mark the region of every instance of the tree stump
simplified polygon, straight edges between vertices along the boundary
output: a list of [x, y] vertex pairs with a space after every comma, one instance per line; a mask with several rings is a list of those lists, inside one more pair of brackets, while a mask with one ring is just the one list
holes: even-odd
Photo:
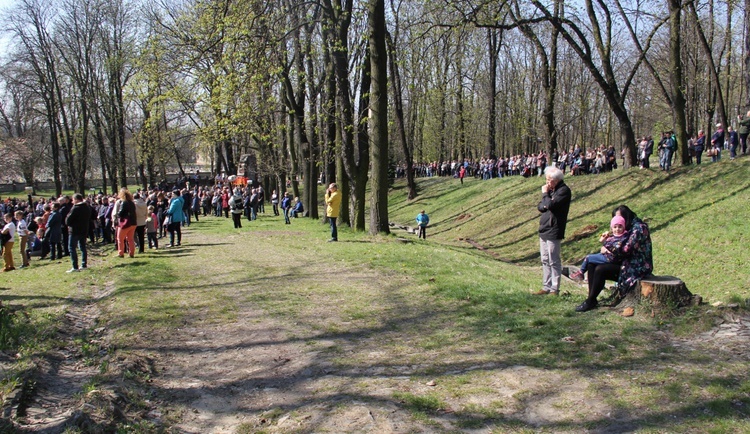
[[652, 314], [656, 310], [670, 310], [691, 305], [700, 304], [702, 298], [698, 295], [693, 295], [687, 288], [685, 284], [681, 279], [671, 276], [660, 276], [650, 275], [638, 282], [633, 291], [629, 292], [617, 305], [617, 309], [623, 309], [629, 307], [636, 307], [645, 303], [649, 304], [652, 308]]

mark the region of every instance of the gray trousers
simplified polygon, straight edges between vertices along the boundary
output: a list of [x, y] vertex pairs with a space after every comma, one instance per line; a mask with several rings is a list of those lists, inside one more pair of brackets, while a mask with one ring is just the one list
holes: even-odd
[[543, 274], [543, 290], [550, 292], [558, 292], [562, 273], [562, 267], [560, 254], [561, 248], [561, 240], [545, 240], [540, 238], [540, 250]]

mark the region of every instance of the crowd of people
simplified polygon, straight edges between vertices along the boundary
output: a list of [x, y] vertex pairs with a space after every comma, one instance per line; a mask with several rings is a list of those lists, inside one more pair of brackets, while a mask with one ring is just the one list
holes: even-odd
[[[268, 199], [262, 186], [234, 185], [226, 178], [217, 178], [215, 186], [191, 185], [191, 178], [183, 177], [172, 185], [171, 191], [164, 186], [132, 192], [125, 187], [116, 194], [108, 195], [103, 193], [45, 198], [28, 196], [27, 200], [12, 198], [0, 201], [0, 215], [8, 216], [2, 228], [4, 271], [12, 271], [16, 269], [12, 251], [17, 251], [21, 258], [18, 268], [29, 267], [31, 258], [55, 261], [69, 256], [72, 267], [70, 273], [88, 268], [87, 242], [101, 246], [114, 245], [119, 257], [133, 257], [146, 249], [173, 248], [182, 245], [182, 228], [188, 226], [206, 216], [231, 217], [235, 228], [241, 228], [243, 218], [253, 222], [260, 213], [265, 213], [265, 201], [270, 198], [274, 216], [280, 216], [280, 207], [283, 212], [286, 223], [291, 223], [291, 218], [300, 217], [306, 212], [299, 197], [292, 198], [288, 193], [279, 194], [274, 190]], [[79, 264], [77, 251], [81, 251], [81, 260]], [[168, 236], [167, 245], [160, 241]]]
[[[553, 166], [560, 168], [564, 173], [569, 172], [574, 175], [597, 174], [610, 171], [618, 167], [617, 154], [613, 146], [603, 146], [583, 150], [578, 145], [560, 153], [554, 152], [551, 156], [544, 150], [534, 153], [519, 154], [507, 157], [493, 158], [483, 158], [478, 160], [466, 159], [462, 162], [458, 160], [415, 164], [413, 169], [416, 177], [451, 176], [455, 178], [471, 177], [486, 180], [511, 176], [542, 176], [546, 167]], [[396, 177], [406, 177], [406, 165], [400, 165], [396, 170]]]

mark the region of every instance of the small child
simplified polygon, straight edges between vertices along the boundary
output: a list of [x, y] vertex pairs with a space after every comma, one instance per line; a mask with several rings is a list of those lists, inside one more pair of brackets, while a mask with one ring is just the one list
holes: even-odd
[[418, 238], [426, 239], [426, 227], [429, 223], [429, 218], [423, 209], [416, 217], [416, 221], [418, 225]]
[[580, 270], [570, 275], [570, 278], [576, 281], [583, 281], [586, 272], [589, 264], [599, 264], [610, 263], [614, 261], [614, 257], [613, 253], [619, 251], [622, 247], [628, 236], [628, 234], [625, 228], [626, 223], [624, 218], [620, 216], [614, 216], [611, 221], [611, 231], [603, 233], [599, 240], [607, 250], [607, 253], [596, 253], [587, 255], [582, 264]]
[[157, 233], [159, 228], [159, 224], [158, 217], [155, 213], [155, 209], [153, 205], [148, 206], [149, 217], [147, 217], [146, 221], [146, 225], [149, 248], [158, 249], [158, 244]]
[[42, 257], [44, 230], [39, 228], [35, 234], [30, 234], [29, 242], [27, 252], [27, 257]]

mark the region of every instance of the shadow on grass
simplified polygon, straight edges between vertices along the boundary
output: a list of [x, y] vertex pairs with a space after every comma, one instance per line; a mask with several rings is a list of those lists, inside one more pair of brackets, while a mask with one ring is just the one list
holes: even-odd
[[[279, 314], [279, 319], [293, 320], [299, 328], [309, 331], [304, 337], [282, 332], [286, 338], [267, 340], [249, 335], [238, 343], [203, 342], [198, 349], [186, 340], [176, 339], [169, 343], [153, 346], [125, 346], [122, 350], [180, 354], [233, 352], [258, 348], [277, 348], [280, 355], [288, 344], [314, 345], [320, 341], [333, 342], [338, 351], [316, 351], [309, 363], [285, 371], [278, 366], [268, 366], [240, 379], [225, 382], [223, 373], [196, 372], [200, 386], [175, 386], [155, 392], [169, 396], [179, 396], [188, 401], [207, 395], [221, 396], [273, 388], [288, 391], [291, 398], [274, 405], [286, 414], [320, 407], [334, 416], [338, 403], [363, 402], [399, 410], [461, 429], [515, 429], [533, 427], [554, 431], [627, 432], [642, 429], [670, 430], [675, 424], [701, 420], [708, 414], [717, 419], [746, 419], [749, 401], [739, 378], [716, 371], [705, 371], [704, 366], [712, 360], [711, 355], [688, 356], [669, 352], [658, 339], [644, 341], [645, 330], [634, 324], [626, 335], [639, 335], [637, 339], [622, 337], [598, 338], [600, 323], [594, 315], [568, 315], [553, 308], [568, 304], [566, 300], [533, 298], [527, 294], [489, 293], [470, 284], [463, 289], [467, 295], [441, 308], [434, 305], [416, 306], [407, 299], [410, 294], [395, 284], [382, 284], [380, 301], [388, 306], [390, 315], [374, 326], [355, 326], [343, 331], [321, 331], [320, 318]], [[415, 404], [421, 395], [411, 400], [397, 394], [391, 395], [329, 391], [314, 394], [296, 393], [317, 379], [334, 378], [347, 384], [352, 381], [393, 379], [403, 381], [405, 375], [417, 385], [438, 377], [450, 378], [471, 373], [497, 373], [524, 365], [552, 373], [564, 369], [574, 370], [577, 376], [592, 379], [603, 373], [626, 375], [676, 363], [703, 371], [702, 377], [674, 372], [669, 383], [704, 390], [709, 387], [722, 387], [726, 398], [705, 400], [700, 394], [681, 396], [671, 407], [642, 410], [615, 404], [611, 415], [557, 421], [531, 416], [524, 410], [505, 414], [502, 410], [477, 412], [470, 407], [452, 408], [425, 407]], [[450, 360], [428, 357], [417, 363], [408, 360], [409, 353], [398, 359], [373, 362], [363, 355], [401, 337], [405, 333], [413, 337], [411, 354], [418, 354], [421, 346], [445, 327], [468, 333], [485, 347], [496, 348], [494, 361], [479, 361], [470, 355]], [[254, 302], [284, 305], [289, 295], [287, 290], [268, 290], [270, 282], [314, 278], [303, 266], [296, 266], [277, 276], [250, 276], [229, 281], [220, 285], [244, 288]], [[513, 397], [514, 406], [528, 409], [567, 399], [559, 385]], [[237, 400], [250, 403], [237, 410], [259, 415], [269, 409], [257, 400]], [[660, 379], [636, 379], [641, 388], [664, 389], [667, 385]], [[603, 399], [619, 402], [619, 392], [594, 385]], [[633, 344], [645, 344], [644, 351], [629, 355], [623, 354]], [[435, 289], [436, 296], [452, 299], [456, 294]], [[461, 344], [448, 338], [441, 334], [442, 345], [451, 346]], [[185, 283], [167, 289], [177, 291], [196, 287]], [[568, 335], [577, 336], [577, 343], [564, 342], [561, 338]], [[278, 335], [276, 325], [259, 336]], [[318, 426], [305, 426], [305, 430], [317, 431]], [[497, 309], [503, 309], [507, 314], [497, 315]], [[118, 322], [132, 321], [124, 316]]]

